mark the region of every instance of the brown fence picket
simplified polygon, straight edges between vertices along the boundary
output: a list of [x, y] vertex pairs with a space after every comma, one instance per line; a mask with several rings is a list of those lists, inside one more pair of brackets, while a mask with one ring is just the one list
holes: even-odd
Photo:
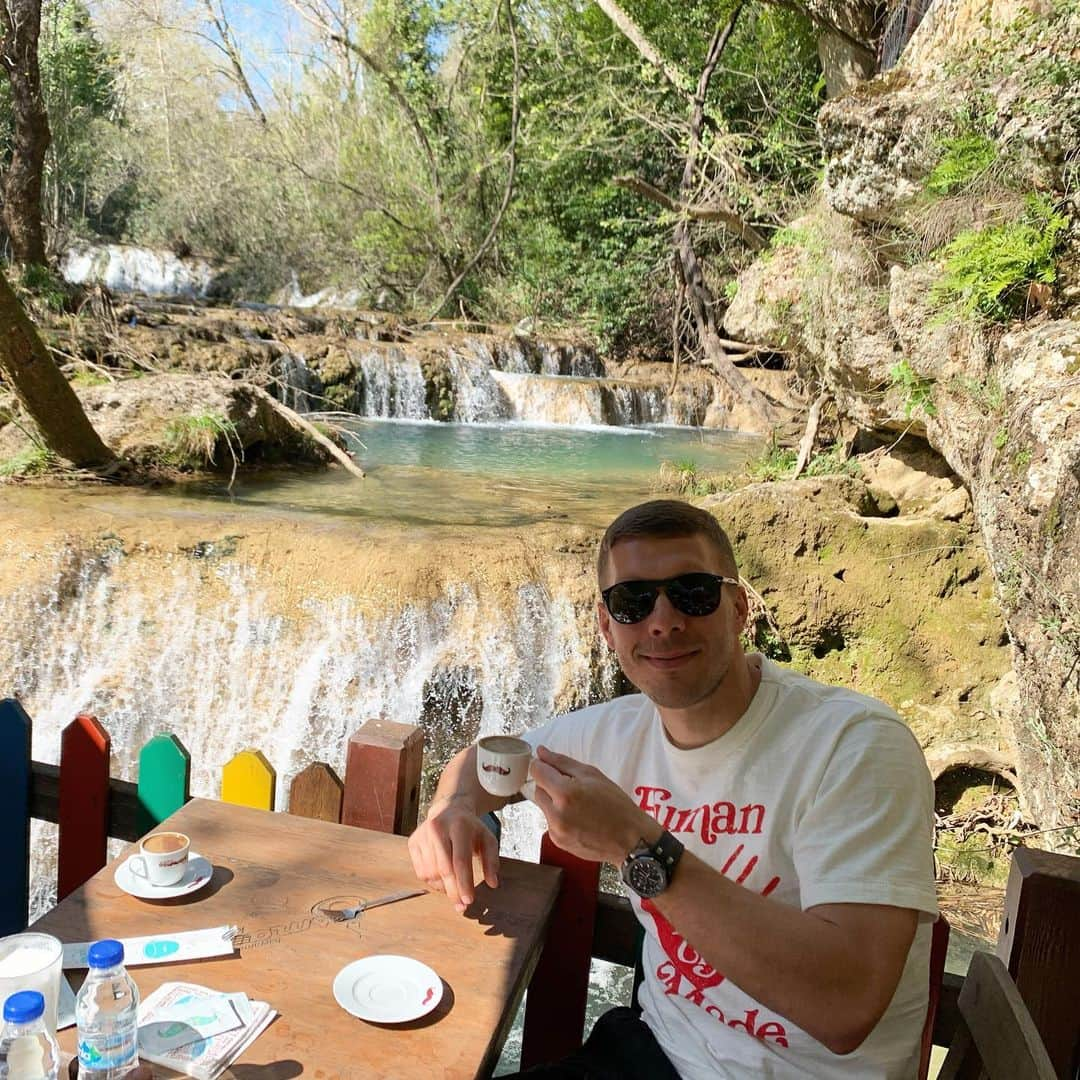
[[59, 821], [57, 886], [59, 899], [63, 899], [104, 866], [107, 860], [107, 850], [111, 743], [109, 734], [92, 715], [80, 714], [62, 732], [61, 739], [58, 817]]
[[347, 748], [345, 786], [341, 821], [345, 824], [400, 835], [410, 835], [417, 823], [420, 780], [423, 758], [423, 731], [418, 727], [386, 720], [369, 720], [350, 738]]
[[293, 778], [289, 791], [288, 812], [294, 815], [337, 823], [341, 821], [344, 785], [332, 767], [322, 762], [313, 762]]

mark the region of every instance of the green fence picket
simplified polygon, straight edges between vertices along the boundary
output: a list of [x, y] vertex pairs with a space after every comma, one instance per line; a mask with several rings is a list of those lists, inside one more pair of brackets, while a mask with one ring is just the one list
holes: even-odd
[[190, 799], [190, 755], [183, 745], [174, 735], [166, 733], [155, 736], [145, 744], [139, 756], [138, 794], [142, 819], [141, 832], [147, 832], [184, 805]]

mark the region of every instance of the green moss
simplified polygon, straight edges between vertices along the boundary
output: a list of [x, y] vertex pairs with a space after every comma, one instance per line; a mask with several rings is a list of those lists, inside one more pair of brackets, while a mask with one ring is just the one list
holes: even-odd
[[81, 369], [72, 375], [69, 381], [72, 385], [80, 387], [90, 387], [109, 384], [110, 380], [105, 376], [97, 372], [90, 369]]
[[943, 250], [944, 274], [930, 294], [933, 302], [993, 321], [1006, 321], [1022, 313], [1028, 285], [1033, 282], [1052, 284], [1056, 279], [1056, 254], [1064, 239], [1068, 224], [1067, 218], [1057, 212], [1045, 198], [1033, 196], [1028, 198], [1026, 212], [1020, 220], [977, 230], [963, 231]]

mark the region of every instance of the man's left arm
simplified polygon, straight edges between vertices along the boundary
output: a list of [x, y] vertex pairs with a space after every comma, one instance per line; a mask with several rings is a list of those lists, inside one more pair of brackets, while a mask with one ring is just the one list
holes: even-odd
[[[688, 851], [681, 858], [671, 885], [651, 902], [708, 963], [765, 1006], [792, 1021], [835, 1053], [849, 1053], [858, 1047], [881, 1018], [896, 990], [920, 916], [915, 908], [880, 902], [821, 902], [801, 910], [737, 884]], [[659, 838], [662, 827], [598, 770], [541, 748], [532, 773], [537, 782], [536, 802], [546, 814], [553, 841], [579, 856], [619, 865], [631, 849]], [[811, 842], [806, 859], [816, 869], [837, 874], [826, 864], [835, 854], [824, 848], [817, 854]], [[860, 819], [856, 792], [850, 828], [855, 832], [868, 823]], [[825, 798], [821, 814], [834, 813]], [[850, 843], [850, 838], [837, 837], [838, 846]], [[867, 895], [873, 895], [877, 884], [869, 882]], [[929, 832], [924, 846], [929, 859]]]

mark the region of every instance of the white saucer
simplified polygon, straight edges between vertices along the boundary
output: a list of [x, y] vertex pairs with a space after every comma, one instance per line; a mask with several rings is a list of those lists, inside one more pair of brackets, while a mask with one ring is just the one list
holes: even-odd
[[165, 886], [152, 885], [145, 877], [134, 874], [129, 866], [132, 856], [118, 867], [114, 876], [116, 885], [130, 895], [144, 899], [166, 899], [187, 895], [196, 891], [206, 885], [212, 877], [213, 867], [209, 860], [194, 852], [190, 852], [183, 878], [175, 885]]
[[398, 1023], [413, 1020], [425, 1015], [437, 1006], [443, 994], [442, 980], [430, 967], [412, 958], [393, 955], [374, 955], [353, 962], [341, 970], [334, 979], [333, 992], [336, 1000], [346, 1011], [361, 1019], [379, 1023]]

